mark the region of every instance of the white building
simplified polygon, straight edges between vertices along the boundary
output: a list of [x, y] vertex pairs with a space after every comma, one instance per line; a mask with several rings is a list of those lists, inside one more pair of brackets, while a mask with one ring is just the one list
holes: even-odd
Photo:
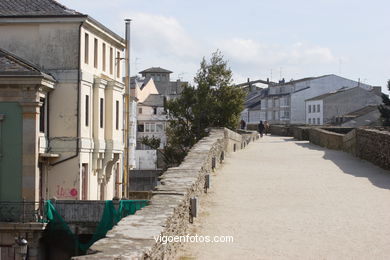
[[48, 96], [46, 100], [48, 115], [46, 138], [43, 145], [46, 153], [59, 154], [58, 158], [46, 159], [40, 176], [48, 185], [43, 197], [47, 199], [53, 197], [60, 199], [110, 199], [114, 196], [122, 196], [122, 157], [124, 146], [123, 126], [124, 88], [121, 65], [122, 53], [125, 47], [125, 40], [89, 16], [69, 9], [53, 0], [4, 1], [0, 13], [0, 46], [33, 63], [52, 75], [56, 81], [55, 88]]
[[343, 88], [352, 88], [359, 85], [362, 88], [369, 89], [373, 88], [371, 86], [364, 84], [335, 75], [334, 74], [317, 77], [304, 78], [287, 82], [282, 81], [276, 84], [270, 84], [268, 88], [268, 93], [261, 100], [262, 113], [264, 112], [268, 121], [272, 124], [306, 124], [306, 109], [305, 100], [309, 99], [313, 97]]
[[152, 149], [141, 143], [143, 137], [155, 138], [160, 140], [160, 149], [164, 148], [167, 142], [167, 138], [165, 132], [168, 120], [164, 107], [165, 97], [159, 94], [154, 81], [153, 77], [143, 78], [133, 77], [131, 81], [131, 91], [137, 99], [137, 149], [135, 155], [135, 168], [145, 170], [157, 169], [157, 150]]
[[[331, 125], [346, 123], [347, 120], [352, 119], [352, 115], [348, 114], [357, 111], [354, 120], [359, 113], [359, 117], [372, 112], [372, 116], [365, 118], [365, 120], [358, 123], [352, 124], [356, 126], [368, 125], [373, 123], [379, 119], [379, 112], [376, 108], [382, 102], [381, 95], [381, 87], [363, 88], [358, 86], [351, 88], [344, 88], [311, 98], [306, 100], [306, 124], [316, 125], [333, 124]], [[351, 122], [347, 124], [352, 125]]]

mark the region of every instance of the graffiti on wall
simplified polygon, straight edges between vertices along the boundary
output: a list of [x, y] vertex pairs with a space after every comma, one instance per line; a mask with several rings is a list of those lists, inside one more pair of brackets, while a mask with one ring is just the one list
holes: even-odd
[[59, 198], [73, 198], [77, 197], [78, 193], [78, 190], [75, 188], [69, 188], [63, 187], [59, 185], [57, 185], [56, 197]]

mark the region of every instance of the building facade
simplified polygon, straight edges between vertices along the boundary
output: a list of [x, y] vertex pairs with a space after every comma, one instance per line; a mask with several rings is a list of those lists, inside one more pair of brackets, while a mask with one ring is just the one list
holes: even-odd
[[145, 80], [153, 79], [159, 94], [165, 97], [169, 100], [177, 97], [180, 96], [184, 86], [188, 85], [188, 82], [183, 82], [179, 80], [175, 81], [171, 81], [170, 77], [170, 74], [174, 72], [158, 67], [152, 67], [139, 72]]
[[[249, 118], [250, 122], [254, 121], [258, 123], [261, 120], [268, 121], [272, 124], [304, 124], [308, 122], [306, 119], [306, 100], [342, 88], [352, 88], [358, 86], [364, 89], [370, 90], [372, 87], [366, 84], [351, 80], [333, 74], [316, 77], [311, 77], [287, 82], [283, 80], [278, 83], [264, 81], [268, 86], [265, 93], [257, 93], [257, 98], [260, 98], [260, 104], [253, 108], [249, 107], [250, 105], [246, 107], [249, 111], [249, 116], [251, 111], [255, 112], [256, 117]], [[315, 119], [317, 124], [319, 117], [321, 124], [322, 120], [319, 116]]]
[[[376, 107], [382, 102], [381, 95], [381, 87], [373, 87], [369, 89], [358, 87], [351, 88], [344, 88], [308, 99], [306, 101], [306, 124], [321, 125], [325, 124], [334, 125], [338, 125], [344, 123], [353, 117], [350, 113], [356, 111], [356, 115], [362, 116], [365, 112], [369, 113], [374, 112], [368, 107]], [[359, 125], [368, 125], [379, 119], [379, 112], [377, 118], [373, 117], [364, 123], [360, 121]]]
[[[42, 197], [46, 199], [54, 197], [58, 199], [83, 200], [110, 199], [115, 196], [121, 196], [122, 168], [122, 157], [124, 146], [123, 128], [124, 86], [122, 79], [122, 53], [125, 47], [125, 40], [89, 16], [67, 8], [54, 0], [33, 0], [28, 2], [20, 1], [6, 2], [0, 12], [0, 47], [9, 51], [41, 68], [55, 79], [55, 86], [48, 96], [46, 102], [48, 114], [47, 133], [45, 137], [41, 138], [46, 145], [43, 153], [59, 155], [57, 157], [47, 158], [44, 169], [41, 174], [47, 185]], [[31, 200], [38, 200], [38, 196], [31, 196]]]
[[47, 170], [45, 163], [48, 159], [57, 157], [59, 155], [47, 153], [48, 147], [47, 139], [48, 109], [48, 99], [49, 93], [53, 91], [56, 82], [53, 77], [43, 72], [37, 67], [26, 61], [6, 51], [0, 49], [0, 168], [0, 201], [21, 201], [23, 198], [29, 200], [38, 201], [43, 198], [47, 179], [43, 178], [44, 171]]

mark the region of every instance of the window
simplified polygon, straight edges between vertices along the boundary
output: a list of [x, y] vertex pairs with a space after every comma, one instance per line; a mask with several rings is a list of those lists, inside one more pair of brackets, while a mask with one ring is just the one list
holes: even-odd
[[137, 131], [140, 132], [144, 132], [144, 125], [143, 124], [139, 124], [137, 127]]
[[46, 122], [45, 116], [46, 118], [45, 107], [46, 105], [45, 98], [40, 98], [40, 102], [41, 104], [40, 108], [39, 123], [39, 129], [41, 133], [44, 133], [45, 131], [45, 120]]
[[82, 180], [81, 178], [82, 184], [82, 200], [87, 200], [88, 198], [88, 164], [86, 163], [82, 163]]
[[317, 124], [320, 125], [320, 118], [317, 118]]
[[163, 132], [163, 124], [156, 124], [156, 132]]
[[120, 53], [118, 50], [117, 55], [117, 76], [119, 79], [120, 75]]
[[119, 198], [120, 196], [120, 187], [122, 183], [120, 177], [120, 165], [121, 164], [117, 163], [115, 169], [115, 197]]
[[156, 115], [157, 113], [157, 108], [155, 106], [153, 109], [153, 114]]
[[314, 104], [312, 108], [313, 109], [313, 113], [317, 112], [316, 111], [316, 106]]
[[308, 108], [308, 113], [311, 113], [311, 105], [309, 105]]
[[311, 118], [309, 118], [308, 121], [309, 124], [311, 124]]
[[84, 61], [87, 65], [89, 61], [88, 62], [89, 58], [89, 37], [88, 33], [85, 33], [84, 48]]
[[98, 41], [95, 37], [94, 42], [94, 67], [97, 68], [98, 68]]
[[110, 68], [109, 70], [110, 74], [113, 74], [113, 49], [114, 48], [110, 47], [110, 59], [109, 57], [110, 61]]
[[103, 71], [106, 71], [106, 45], [104, 42], [102, 45], [102, 61]]
[[145, 132], [150, 132], [150, 124], [145, 124], [144, 127], [145, 125], [145, 130], [144, 128]]
[[120, 129], [119, 128], [119, 101], [116, 101], [116, 130]]
[[317, 112], [320, 112], [320, 104], [318, 104], [317, 107]]
[[142, 114], [142, 108], [139, 108], [138, 111], [139, 114]]
[[89, 124], [89, 95], [86, 95], [85, 98], [85, 126], [88, 126]]
[[104, 122], [103, 123], [104, 117], [104, 99], [102, 98], [100, 98], [100, 128], [103, 128]]

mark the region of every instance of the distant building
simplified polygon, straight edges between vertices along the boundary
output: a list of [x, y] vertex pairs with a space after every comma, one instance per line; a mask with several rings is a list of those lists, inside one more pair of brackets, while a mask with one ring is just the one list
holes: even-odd
[[[246, 102], [246, 114], [249, 115], [248, 119], [250, 123], [254, 122], [258, 123], [260, 120], [264, 121], [268, 121], [272, 124], [306, 124], [306, 111], [305, 100], [343, 88], [352, 88], [357, 86], [369, 90], [373, 88], [366, 84], [351, 80], [333, 74], [316, 77], [312, 77], [288, 81], [282, 80], [277, 83], [262, 80], [252, 81], [268, 85], [268, 88], [262, 91], [256, 91], [254, 95], [249, 95]], [[242, 119], [243, 117], [245, 113], [242, 113]], [[251, 111], [253, 116], [251, 117]]]
[[135, 160], [135, 169], [149, 170], [157, 168], [157, 150], [152, 149], [142, 143], [142, 137], [156, 138], [160, 140], [160, 149], [165, 147], [167, 140], [165, 132], [168, 120], [167, 116], [164, 109], [164, 105], [166, 98], [158, 92], [153, 78], [147, 78], [131, 77], [131, 91], [137, 99], [137, 146]]
[[[381, 87], [374, 87], [370, 89], [367, 89], [359, 87], [354, 87], [352, 88], [344, 88], [311, 98], [306, 100], [306, 123], [313, 125], [324, 125], [322, 124], [338, 125], [359, 126], [375, 124], [379, 118], [379, 113], [377, 106], [382, 103], [381, 94]], [[362, 117], [365, 119], [358, 119]]]
[[184, 82], [179, 80], [175, 81], [171, 81], [170, 78], [171, 71], [158, 67], [152, 67], [139, 72], [146, 80], [151, 79], [153, 79], [157, 89], [159, 93], [160, 94], [168, 99], [172, 99], [178, 97], [181, 93], [185, 85], [188, 85], [188, 82]]

